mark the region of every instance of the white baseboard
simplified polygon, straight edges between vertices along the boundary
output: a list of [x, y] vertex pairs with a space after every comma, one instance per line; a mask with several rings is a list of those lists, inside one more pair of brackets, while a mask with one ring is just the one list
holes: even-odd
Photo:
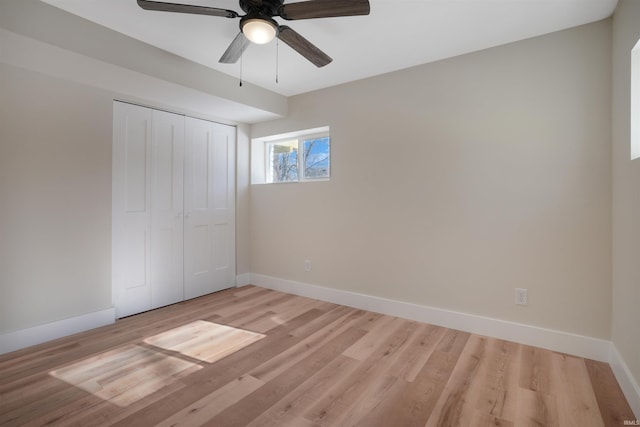
[[640, 419], [640, 388], [624, 361], [611, 341], [508, 321], [425, 306], [341, 290], [324, 287], [257, 274], [250, 274], [250, 283], [257, 286], [347, 306], [441, 326], [542, 348], [609, 363], [635, 415]]
[[249, 273], [243, 273], [245, 274], [240, 274], [236, 276], [236, 280], [235, 282], [237, 287], [245, 286], [251, 284], [251, 274]]
[[637, 419], [640, 420], [640, 387], [635, 380], [623, 358], [622, 358], [614, 344], [612, 342], [610, 349], [610, 358], [608, 362], [629, 404]]
[[38, 344], [59, 338], [114, 323], [115, 321], [115, 308], [106, 309], [69, 318], [21, 330], [4, 334], [0, 334], [0, 354], [3, 354]]
[[257, 274], [251, 274], [251, 283], [258, 286], [365, 310], [372, 311], [487, 336], [539, 347], [601, 361], [608, 362], [610, 357], [610, 341], [549, 329], [492, 318], [388, 299], [341, 290], [334, 289]]

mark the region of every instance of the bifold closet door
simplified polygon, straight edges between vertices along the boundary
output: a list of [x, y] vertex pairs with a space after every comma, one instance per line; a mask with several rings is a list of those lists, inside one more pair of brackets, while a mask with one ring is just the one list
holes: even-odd
[[185, 298], [191, 298], [235, 286], [235, 151], [236, 131], [234, 127], [187, 117], [185, 124], [185, 217], [184, 221], [185, 239], [184, 249], [185, 271]]
[[112, 278], [113, 298], [117, 316], [121, 317], [151, 309], [150, 252], [150, 188], [148, 184], [150, 180], [150, 171], [148, 159], [151, 151], [151, 131], [152, 111], [123, 103], [114, 103], [113, 151], [112, 164], [113, 173], [112, 184]]
[[184, 300], [183, 273], [183, 189], [184, 117], [124, 103], [114, 101], [112, 204], [112, 283], [114, 304], [118, 317], [122, 317]]
[[184, 116], [154, 110], [152, 121], [151, 176], [151, 223], [150, 242], [151, 254], [150, 258], [151, 288], [151, 306], [155, 308], [175, 303], [184, 300], [183, 271], [183, 219], [184, 133]]

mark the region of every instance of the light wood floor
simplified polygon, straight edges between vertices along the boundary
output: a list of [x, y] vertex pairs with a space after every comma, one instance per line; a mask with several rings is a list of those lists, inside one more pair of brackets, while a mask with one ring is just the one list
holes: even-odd
[[518, 344], [294, 296], [251, 286], [229, 290], [120, 320], [115, 324], [0, 357], [0, 425], [55, 425], [184, 426], [203, 425], [223, 427], [240, 426], [471, 426], [621, 426], [625, 420], [636, 420], [607, 364]]

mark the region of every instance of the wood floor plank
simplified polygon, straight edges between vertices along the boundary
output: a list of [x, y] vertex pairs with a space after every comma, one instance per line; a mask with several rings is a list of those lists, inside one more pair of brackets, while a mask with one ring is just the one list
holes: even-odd
[[75, 400], [65, 405], [60, 406], [51, 411], [46, 412], [35, 418], [21, 425], [27, 426], [67, 425], [90, 426], [90, 423], [81, 423], [79, 418], [84, 418], [89, 414], [103, 409], [102, 405], [109, 404], [102, 400], [92, 395], [88, 395], [83, 398]]
[[552, 356], [555, 373], [555, 394], [558, 411], [559, 425], [564, 426], [597, 427], [604, 426], [604, 421], [600, 413], [597, 401], [589, 378], [584, 359], [555, 352]]
[[82, 399], [88, 395], [88, 393], [80, 389], [73, 387], [67, 387], [67, 388], [57, 391], [48, 395], [44, 398], [39, 400], [30, 400], [20, 407], [12, 410], [5, 411], [4, 407], [0, 405], [0, 425], [5, 426], [22, 426], [35, 419], [55, 410], [57, 408], [71, 403], [77, 400]]
[[[329, 366], [326, 371], [322, 371], [318, 373], [317, 379], [310, 379], [307, 388], [299, 390], [294, 399], [284, 401], [276, 408], [267, 412], [264, 416], [250, 425], [257, 426], [281, 425], [285, 419], [298, 417], [328, 394], [335, 392], [335, 378], [347, 378], [354, 370], [356, 364], [351, 358], [347, 358], [336, 366]], [[398, 377], [409, 375], [413, 380], [417, 374], [412, 372], [415, 365], [421, 368], [427, 362], [420, 359], [424, 355], [429, 357], [445, 330], [434, 326], [421, 324], [417, 328], [411, 339], [400, 352], [401, 356], [387, 371]], [[368, 322], [366, 313], [358, 310], [354, 315], [346, 313], [346, 319], [339, 319], [347, 325], [353, 325], [354, 320], [360, 326], [363, 319]], [[385, 394], [371, 401], [386, 402], [392, 398], [391, 394], [396, 390], [386, 390]], [[363, 425], [370, 426], [379, 420], [379, 416], [375, 415], [370, 419], [366, 418]], [[374, 414], [380, 409], [375, 405], [366, 409], [368, 418], [370, 412]], [[346, 424], [345, 419], [340, 422]], [[365, 403], [368, 398], [363, 398]], [[330, 327], [335, 327], [334, 323]], [[398, 387], [398, 391], [402, 389]]]
[[355, 317], [347, 313], [337, 319], [316, 332], [303, 339], [298, 343], [250, 371], [250, 374], [264, 381], [268, 381], [277, 376], [311, 354], [321, 349], [329, 342], [349, 328], [357, 329], [356, 324], [359, 317]]
[[240, 288], [235, 289], [233, 292], [235, 296], [240, 297], [246, 297], [246, 296], [261, 292], [266, 290], [266, 289], [251, 285], [247, 285]]
[[590, 380], [605, 426], [624, 425], [624, 421], [635, 421], [636, 419], [609, 365], [603, 362], [586, 359], [584, 361], [588, 372]]
[[[357, 320], [357, 323], [352, 326], [369, 332], [369, 324], [378, 318], [382, 316], [377, 314], [344, 306], [337, 305], [333, 305], [322, 314], [306, 324], [291, 329], [290, 333], [295, 336], [302, 337], [308, 336], [328, 324], [326, 319], [331, 319], [328, 323], [344, 315], [347, 315]], [[345, 319], [344, 322], [350, 322], [350, 319]]]
[[547, 350], [542, 349], [529, 346], [522, 346], [521, 352], [520, 371], [520, 386], [529, 390], [549, 394], [552, 392], [552, 378], [554, 371], [552, 364], [552, 357], [553, 353]]
[[463, 426], [468, 425], [472, 422], [478, 399], [478, 390], [482, 384], [481, 368], [487, 356], [488, 338], [471, 335], [468, 340], [450, 377], [428, 421], [426, 426], [437, 426], [450, 425]]
[[326, 308], [324, 303], [304, 298], [299, 298], [284, 302], [272, 308], [270, 316], [245, 323], [244, 327], [249, 330], [257, 332], [264, 333], [276, 327], [285, 323], [289, 320], [298, 316], [312, 309], [323, 310]]
[[[322, 425], [354, 424], [353, 417], [360, 418], [379, 403], [373, 400], [372, 395], [378, 395], [378, 399], [386, 393], [387, 389], [391, 387], [397, 378], [388, 376], [387, 372], [407, 341], [417, 327], [416, 323], [393, 317], [389, 322], [382, 323], [378, 331], [382, 333], [375, 346], [371, 343], [360, 340], [353, 346], [349, 347], [343, 354], [348, 357], [354, 358], [354, 347], [363, 350], [367, 356], [356, 370], [338, 381], [329, 394], [319, 400], [315, 406], [305, 414], [305, 418]], [[347, 414], [350, 421], [344, 421]]]
[[225, 357], [265, 337], [263, 334], [252, 332], [210, 322], [199, 320], [145, 339], [144, 342], [150, 346], [159, 347], [166, 350], [173, 351], [198, 360], [212, 363]]
[[[185, 384], [178, 380], [133, 403], [129, 406], [125, 407], [120, 407], [109, 402], [101, 399], [101, 402], [84, 408], [78, 407], [78, 402], [74, 402], [62, 408], [59, 415], [59, 419], [62, 425], [89, 427], [98, 427], [117, 424], [116, 423], [163, 399], [171, 398], [171, 396], [179, 395], [185, 388]], [[44, 418], [48, 421], [37, 425], [46, 425], [51, 424], [51, 419]], [[58, 425], [57, 421], [52, 424]]]
[[515, 422], [516, 415], [519, 383], [519, 365], [518, 365], [520, 346], [512, 342], [488, 338], [487, 357], [482, 362], [485, 368], [483, 372], [484, 380], [479, 382], [479, 397], [477, 407], [478, 413], [483, 415], [483, 419], [491, 420], [501, 423]]
[[34, 400], [38, 401], [52, 394], [67, 388], [67, 384], [48, 375], [48, 373], [39, 373], [41, 374], [28, 376], [25, 381], [15, 381], [7, 385], [0, 394], [0, 412], [5, 413], [15, 409], [24, 407]]
[[202, 398], [193, 404], [176, 413], [157, 425], [157, 427], [172, 427], [202, 425], [204, 424], [224, 410], [237, 402], [264, 385], [264, 382], [257, 379], [249, 375], [238, 377], [234, 380]]
[[556, 427], [560, 426], [558, 416], [558, 410], [554, 396], [538, 391], [533, 391], [528, 388], [519, 387], [518, 392], [518, 404], [515, 423], [517, 426], [530, 427], [536, 427], [543, 426]]
[[405, 347], [402, 351], [401, 356], [393, 365], [390, 369], [389, 374], [396, 376], [410, 382], [414, 381], [429, 359], [432, 353], [446, 332], [446, 328], [425, 324], [419, 324], [418, 328]]
[[[334, 422], [330, 417], [326, 418], [323, 423], [316, 423], [319, 425], [331, 426], [340, 425], [356, 425], [370, 414], [375, 412], [380, 408], [384, 408], [387, 400], [395, 398], [406, 385], [405, 381], [396, 377], [383, 375], [373, 377], [367, 386], [361, 393], [358, 398], [353, 401], [348, 410], [339, 412]], [[369, 420], [368, 425], [376, 425], [377, 421]]]
[[315, 427], [338, 426], [385, 427], [461, 425], [468, 426], [607, 426], [635, 420], [608, 364], [537, 348], [251, 286], [221, 292], [118, 320], [115, 324], [0, 356], [0, 426], [158, 426], [189, 425], [272, 427]]
[[276, 325], [280, 325], [297, 316], [313, 308], [321, 310], [326, 309], [330, 304], [304, 297], [298, 296], [294, 296], [288, 300], [280, 302], [279, 304], [272, 306], [271, 311], [274, 312], [273, 320]]
[[386, 400], [375, 410], [361, 420], [357, 425], [364, 427], [375, 425], [383, 426], [398, 425], [412, 427], [424, 426], [428, 421], [457, 362], [459, 355], [434, 350], [426, 363], [413, 382], [409, 383], [396, 395]]
[[351, 357], [358, 360], [366, 360], [377, 348], [381, 340], [384, 340], [397, 330], [403, 322], [401, 319], [390, 316], [383, 316], [375, 321], [375, 324], [372, 329], [357, 342], [352, 345], [344, 352], [345, 356]]
[[450, 353], [455, 355], [459, 355], [467, 344], [468, 340], [471, 336], [471, 334], [466, 332], [455, 330], [449, 329], [439, 342], [436, 350], [443, 352]]
[[213, 418], [204, 425], [211, 426], [223, 426], [227, 427], [244, 426], [258, 417], [265, 411], [289, 394], [309, 377], [309, 372], [315, 372], [328, 364], [342, 353], [352, 343], [364, 335], [364, 331], [350, 328], [335, 338], [321, 349], [304, 359], [279, 376], [273, 379], [257, 390]]
[[214, 313], [220, 316], [223, 322], [231, 322], [249, 315], [249, 316], [259, 311], [273, 311], [272, 308], [283, 302], [290, 301], [294, 296], [280, 293], [272, 291], [267, 293], [260, 298], [249, 301], [244, 301], [240, 299], [234, 304], [227, 305], [216, 310]]
[[298, 420], [305, 419], [307, 424], [318, 425], [302, 417], [308, 410], [327, 394], [331, 393], [332, 389], [336, 382], [336, 378], [342, 378], [347, 376], [355, 370], [359, 365], [358, 361], [342, 355], [338, 355], [337, 357], [315, 373], [312, 373], [306, 381], [250, 423], [247, 425], [251, 427], [259, 427], [278, 426], [286, 424], [290, 420]]
[[472, 418], [469, 427], [489, 427], [493, 426], [498, 427], [512, 427], [515, 425], [514, 422], [499, 418], [485, 413], [481, 411], [477, 411], [475, 415]]

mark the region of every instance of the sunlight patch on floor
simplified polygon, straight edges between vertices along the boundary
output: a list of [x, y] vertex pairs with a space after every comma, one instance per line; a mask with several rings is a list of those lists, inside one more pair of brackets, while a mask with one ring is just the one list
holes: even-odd
[[[225, 357], [265, 337], [265, 335], [201, 320], [193, 322], [144, 339], [144, 343], [158, 349], [132, 344], [111, 350], [50, 372], [53, 377], [57, 378], [118, 406], [125, 407], [171, 384], [177, 380], [202, 368], [197, 361], [212, 363]], [[171, 355], [166, 352], [176, 352]]]
[[178, 352], [186, 356], [205, 362], [212, 363], [225, 357], [265, 337], [266, 335], [202, 320], [196, 321], [170, 330], [145, 339], [144, 343], [168, 350]]
[[165, 387], [182, 377], [202, 368], [198, 364], [167, 355], [138, 345], [130, 345], [109, 351], [50, 372], [53, 377], [57, 378], [118, 406], [125, 407]]

